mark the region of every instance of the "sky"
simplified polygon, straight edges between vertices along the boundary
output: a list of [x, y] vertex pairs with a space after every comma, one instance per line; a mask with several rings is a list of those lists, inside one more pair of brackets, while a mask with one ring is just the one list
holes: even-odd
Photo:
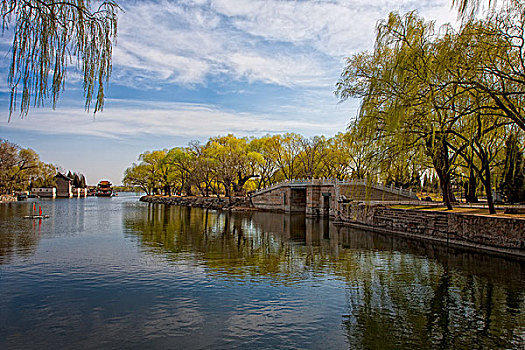
[[22, 118], [16, 113], [9, 122], [9, 90], [7, 84], [11, 42], [9, 31], [0, 38], [0, 137], [23, 147], [35, 149], [42, 161], [85, 175], [89, 184], [95, 184], [102, 179], [108, 179], [115, 184], [121, 184], [124, 171], [145, 151], [185, 146], [194, 139], [203, 143], [210, 137], [232, 133], [238, 137], [295, 132], [306, 136], [323, 135], [330, 136], [343, 131], [358, 111], [360, 101], [352, 100], [340, 103], [333, 93], [347, 57], [359, 52], [373, 49], [376, 23], [393, 11], [404, 13], [414, 10], [427, 20], [434, 20], [437, 25], [456, 22], [457, 13], [451, 6], [452, 0], [335, 0], [313, 1], [237, 0], [136, 1], [116, 0], [123, 10], [119, 12], [117, 41], [114, 48], [112, 76], [106, 89], [104, 111], [95, 114], [85, 111], [82, 84], [74, 67], [68, 72], [65, 90], [56, 108], [45, 107], [33, 108]]

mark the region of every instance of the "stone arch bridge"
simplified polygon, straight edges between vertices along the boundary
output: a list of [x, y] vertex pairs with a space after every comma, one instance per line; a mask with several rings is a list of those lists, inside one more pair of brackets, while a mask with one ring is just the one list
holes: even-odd
[[341, 211], [343, 203], [357, 200], [362, 201], [409, 201], [418, 200], [417, 196], [410, 190], [368, 182], [366, 180], [340, 181], [332, 179], [304, 179], [300, 180], [289, 180], [278, 183], [250, 194], [251, 200], [255, 208], [290, 213], [304, 213], [308, 216], [335, 216]]

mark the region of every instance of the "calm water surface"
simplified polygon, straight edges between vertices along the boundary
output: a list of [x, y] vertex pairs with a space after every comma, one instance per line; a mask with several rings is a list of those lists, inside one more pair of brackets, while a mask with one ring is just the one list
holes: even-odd
[[326, 221], [311, 220], [304, 217], [265, 213], [227, 213], [140, 203], [137, 196], [123, 195], [111, 198], [61, 199], [36, 202], [50, 218], [42, 221], [23, 219], [30, 213], [33, 201], [0, 205], [0, 349], [58, 348], [85, 349], [117, 348], [208, 349], [254, 348], [359, 349], [525, 349], [525, 266], [522, 262], [335, 226]]

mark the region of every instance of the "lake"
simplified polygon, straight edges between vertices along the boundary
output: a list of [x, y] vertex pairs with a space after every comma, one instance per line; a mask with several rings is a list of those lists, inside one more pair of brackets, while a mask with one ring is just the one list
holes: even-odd
[[[28, 201], [0, 205], [0, 349], [60, 348], [83, 349], [121, 348], [130, 349], [297, 349], [504, 349], [525, 349], [525, 262], [436, 244], [336, 226], [326, 220], [315, 220], [296, 215], [256, 212], [233, 213], [141, 203], [135, 195], [121, 194], [117, 197]], [[24, 219], [31, 213], [33, 202], [40, 206], [49, 219], [41, 220]]]

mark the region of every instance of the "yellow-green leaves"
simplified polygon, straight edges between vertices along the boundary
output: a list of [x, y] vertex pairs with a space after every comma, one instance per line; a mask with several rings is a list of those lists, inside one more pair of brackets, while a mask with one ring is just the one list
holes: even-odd
[[13, 191], [23, 191], [27, 190], [31, 187], [52, 186], [54, 183], [54, 177], [56, 174], [56, 170], [55, 166], [41, 162], [38, 154], [33, 150], [28, 148], [26, 149], [21, 148], [17, 145], [4, 140], [0, 140], [0, 194], [9, 194]]

